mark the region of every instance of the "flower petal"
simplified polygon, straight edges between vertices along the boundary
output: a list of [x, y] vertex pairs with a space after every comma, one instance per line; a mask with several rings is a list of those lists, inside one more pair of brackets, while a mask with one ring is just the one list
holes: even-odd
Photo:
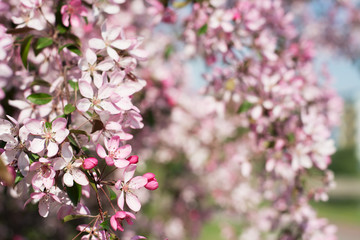
[[85, 81], [81, 81], [83, 80], [79, 81], [79, 89], [82, 95], [83, 96], [87, 98], [92, 99], [94, 97], [94, 93], [93, 89], [91, 85]]
[[52, 157], [56, 155], [59, 149], [58, 144], [54, 142], [50, 141], [48, 144], [47, 149], [47, 153], [48, 157]]
[[129, 185], [128, 185], [130, 189], [138, 189], [145, 186], [148, 182], [147, 178], [142, 176], [138, 176], [133, 178], [132, 178], [129, 183]]
[[141, 208], [141, 204], [139, 200], [136, 195], [132, 194], [131, 192], [127, 192], [126, 195], [126, 203], [129, 207], [132, 210], [136, 212], [138, 212]]
[[108, 155], [107, 154], [105, 150], [102, 145], [98, 144], [97, 143], [96, 151], [99, 157], [104, 158]]
[[119, 208], [123, 210], [124, 208], [124, 191], [121, 191], [121, 193], [118, 199], [117, 203], [119, 207]]
[[73, 185], [73, 176], [68, 172], [66, 172], [63, 177], [64, 184], [69, 187], [72, 187]]
[[89, 183], [89, 182], [85, 174], [79, 169], [73, 168], [72, 171], [73, 177], [75, 182], [83, 186], [88, 185]]
[[123, 175], [124, 179], [124, 182], [127, 183], [133, 176], [135, 172], [136, 168], [136, 164], [130, 164], [124, 171]]
[[95, 38], [91, 39], [89, 41], [89, 47], [95, 49], [104, 49], [106, 46], [105, 42], [101, 39]]
[[57, 119], [53, 121], [52, 126], [52, 131], [55, 132], [59, 131], [66, 128], [67, 122], [68, 121], [64, 118], [57, 118]]
[[125, 50], [129, 48], [131, 46], [132, 42], [131, 40], [119, 39], [114, 41], [110, 44], [111, 46], [121, 50]]
[[81, 99], [77, 102], [76, 106], [79, 111], [84, 112], [85, 112], [90, 108], [91, 104], [91, 103], [88, 99], [84, 98], [85, 99]]

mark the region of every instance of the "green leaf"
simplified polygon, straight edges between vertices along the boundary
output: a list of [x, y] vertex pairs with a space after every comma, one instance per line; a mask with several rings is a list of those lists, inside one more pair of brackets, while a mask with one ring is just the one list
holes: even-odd
[[88, 215], [68, 215], [64, 217], [63, 221], [66, 222], [73, 220], [82, 218], [89, 217]]
[[38, 161], [39, 157], [40, 158], [37, 154], [31, 153], [28, 154], [28, 156], [31, 164], [32, 163]]
[[205, 24], [199, 29], [198, 29], [197, 33], [198, 35], [202, 35], [206, 33], [208, 28], [208, 26], [209, 25]]
[[43, 105], [48, 103], [52, 100], [52, 96], [48, 94], [44, 93], [36, 93], [29, 95], [27, 98], [29, 101], [37, 105]]
[[237, 112], [240, 113], [246, 112], [247, 111], [253, 106], [253, 104], [247, 101], [244, 101], [240, 106]]
[[58, 24], [57, 27], [58, 32], [61, 34], [62, 34], [66, 33], [68, 29], [60, 24]]
[[20, 53], [22, 61], [23, 64], [26, 69], [28, 66], [28, 60], [27, 62], [28, 54], [30, 49], [31, 43], [33, 37], [34, 36], [30, 35], [26, 37], [25, 38], [21, 44]]
[[74, 147], [78, 148], [77, 144], [73, 137], [70, 135], [67, 136], [67, 137], [69, 141]]
[[16, 172], [15, 185], [19, 183], [24, 177], [21, 173], [22, 172], [18, 171]]
[[66, 44], [60, 47], [58, 51], [59, 53], [65, 48], [66, 48], [70, 51], [80, 56], [81, 56], [81, 52], [78, 46], [74, 45], [76, 44], [68, 43], [70, 44]]
[[108, 186], [107, 187], [107, 188], [109, 192], [111, 201], [112, 200], [118, 199], [117, 198], [117, 196], [115, 192]]
[[68, 195], [70, 199], [74, 205], [74, 206], [78, 206], [77, 205], [80, 200], [81, 196], [81, 192], [82, 186], [74, 182], [74, 185], [72, 187], [68, 187], [66, 188]]
[[110, 219], [107, 219], [100, 224], [99, 225], [104, 229], [108, 230], [109, 232], [110, 228]]
[[53, 125], [49, 122], [45, 122], [45, 126], [47, 130], [51, 130], [52, 126]]
[[50, 87], [51, 85], [50, 83], [42, 79], [35, 79], [30, 85], [31, 87], [36, 86], [41, 86]]
[[76, 110], [75, 106], [74, 106], [71, 104], [67, 104], [64, 108], [64, 114], [68, 115], [69, 114], [75, 111]]
[[174, 47], [171, 45], [167, 45], [165, 50], [165, 54], [164, 52], [165, 59], [169, 59], [170, 55], [174, 52]]
[[52, 45], [53, 43], [53, 39], [44, 37], [40, 38], [39, 38], [36, 44], [36, 49], [39, 50], [47, 47]]
[[69, 80], [69, 85], [73, 88], [75, 92], [78, 91], [79, 88], [78, 83], [79, 82], [75, 82], [71, 80]]

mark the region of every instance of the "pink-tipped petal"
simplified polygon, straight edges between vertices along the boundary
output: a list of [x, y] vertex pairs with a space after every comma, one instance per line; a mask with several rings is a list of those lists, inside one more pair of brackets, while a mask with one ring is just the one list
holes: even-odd
[[128, 167], [127, 166], [131, 163], [127, 160], [123, 159], [114, 159], [114, 164], [116, 167], [121, 169], [122, 168]]
[[129, 185], [128, 185], [130, 189], [138, 189], [145, 186], [148, 182], [147, 178], [146, 178], [142, 176], [138, 176], [133, 178], [129, 181]]
[[90, 39], [89, 42], [89, 47], [95, 49], [104, 49], [106, 47], [105, 43], [102, 39], [94, 38], [92, 39]]
[[119, 207], [119, 208], [123, 210], [124, 208], [124, 191], [122, 191], [118, 199], [117, 203]]
[[122, 146], [117, 149], [115, 154], [115, 158], [125, 159], [125, 158], [129, 156], [132, 150], [132, 149], [131, 145], [127, 145], [129, 144]]
[[130, 209], [136, 212], [138, 212], [141, 208], [141, 204], [139, 200], [136, 195], [132, 194], [131, 192], [127, 192], [126, 195], [126, 203]]
[[136, 169], [136, 165], [134, 164], [132, 164], [128, 166], [124, 171], [123, 178], [124, 176], [124, 182], [126, 183], [132, 178], [134, 174]]
[[103, 145], [97, 144], [96, 151], [99, 157], [104, 158], [108, 155], [107, 154], [105, 150], [102, 146]]
[[47, 149], [47, 153], [48, 157], [52, 157], [56, 155], [57, 154], [59, 149], [57, 143], [51, 142], [51, 140], [48, 144]]

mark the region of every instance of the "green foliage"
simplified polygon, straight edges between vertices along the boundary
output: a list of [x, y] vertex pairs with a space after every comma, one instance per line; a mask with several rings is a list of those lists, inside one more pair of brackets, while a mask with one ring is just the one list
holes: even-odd
[[82, 55], [81, 52], [82, 51], [78, 48], [80, 47], [72, 43], [67, 43], [69, 44], [66, 44], [60, 47], [58, 51], [59, 53], [65, 48], [66, 48], [70, 51], [80, 56]]
[[74, 106], [71, 104], [67, 104], [64, 108], [64, 114], [68, 115], [69, 114], [75, 111], [76, 110], [75, 106]]
[[115, 200], [117, 197], [116, 193], [109, 187], [107, 187], [108, 191], [109, 191], [110, 197], [111, 200]]
[[74, 182], [74, 185], [71, 187], [67, 187], [66, 190], [70, 199], [74, 205], [74, 206], [78, 206], [77, 205], [80, 200], [81, 196], [81, 192], [82, 186]]
[[198, 35], [202, 35], [206, 33], [208, 28], [208, 26], [209, 25], [205, 24], [199, 29], [198, 29], [197, 33]]
[[335, 174], [338, 175], [354, 176], [359, 175], [359, 165], [358, 161], [356, 157], [355, 149], [356, 148], [353, 147], [349, 148], [345, 148], [337, 150], [337, 151], [332, 157], [332, 162], [329, 167], [330, 170], [334, 171]]
[[37, 41], [35, 49], [38, 50], [40, 50], [47, 47], [52, 45], [53, 43], [53, 39], [44, 37], [40, 38]]
[[247, 112], [253, 105], [253, 104], [247, 101], [245, 101], [239, 106], [241, 107], [239, 107], [237, 112], [240, 113]]
[[52, 100], [52, 96], [48, 94], [44, 93], [36, 93], [29, 95], [27, 98], [29, 101], [37, 105], [43, 105], [48, 103]]
[[27, 36], [27, 38], [26, 36], [21, 45], [20, 52], [21, 57], [22, 61], [23, 64], [26, 69], [28, 66], [28, 60], [27, 60], [33, 36], [31, 35]]
[[110, 219], [108, 219], [104, 220], [101, 224], [98, 224], [104, 229], [108, 230], [109, 232], [110, 228]]
[[39, 86], [50, 87], [51, 85], [50, 83], [42, 79], [37, 78], [37, 79], [34, 80], [30, 85], [31, 87], [35, 86]]

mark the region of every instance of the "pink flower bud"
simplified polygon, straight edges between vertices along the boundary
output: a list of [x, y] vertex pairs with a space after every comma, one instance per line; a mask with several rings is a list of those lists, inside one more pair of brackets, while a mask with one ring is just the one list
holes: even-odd
[[83, 167], [84, 169], [89, 170], [97, 166], [98, 162], [99, 161], [95, 158], [92, 157], [84, 159]]
[[131, 163], [129, 164], [134, 164], [138, 163], [138, 156], [137, 155], [133, 155], [127, 158], [127, 160]]
[[151, 190], [155, 190], [157, 189], [159, 185], [156, 179], [154, 174], [152, 173], [146, 173], [142, 176], [146, 178], [147, 178], [148, 182], [145, 186], [146, 189]]

